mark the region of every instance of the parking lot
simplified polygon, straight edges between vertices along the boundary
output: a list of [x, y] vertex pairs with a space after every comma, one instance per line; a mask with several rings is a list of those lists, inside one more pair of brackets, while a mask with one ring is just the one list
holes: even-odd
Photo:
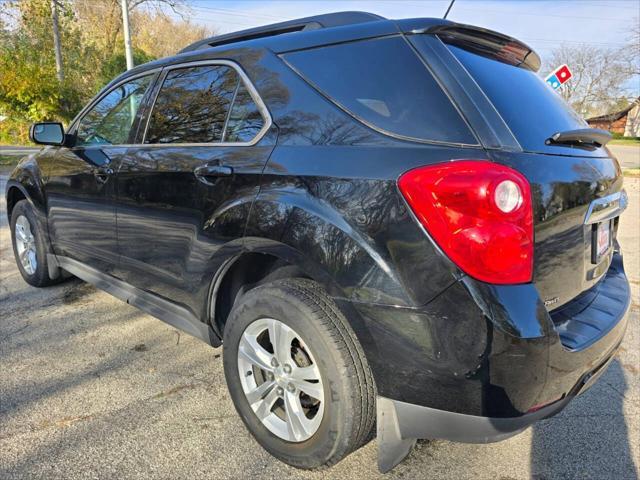
[[375, 440], [331, 469], [313, 473], [296, 470], [273, 459], [253, 440], [236, 414], [225, 385], [222, 366], [222, 349], [214, 349], [76, 279], [42, 291], [28, 286], [21, 278], [14, 262], [4, 200], [5, 174], [0, 181], [2, 196], [0, 223], [0, 479], [150, 478], [228, 479], [247, 478], [354, 479], [382, 478], [431, 479], [637, 479], [640, 451], [640, 178], [625, 178], [631, 206], [622, 219], [619, 235], [633, 292], [630, 327], [618, 357], [598, 383], [559, 414], [500, 444], [466, 445], [440, 441], [421, 441], [406, 461], [384, 477], [377, 472]]

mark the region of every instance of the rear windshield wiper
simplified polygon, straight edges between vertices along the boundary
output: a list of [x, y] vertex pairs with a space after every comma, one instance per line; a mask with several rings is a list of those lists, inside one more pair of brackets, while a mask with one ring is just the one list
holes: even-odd
[[576, 146], [593, 147], [600, 147], [605, 145], [613, 136], [606, 130], [586, 128], [587, 129], [581, 129], [569, 130], [555, 133], [544, 142], [548, 145], [556, 144]]

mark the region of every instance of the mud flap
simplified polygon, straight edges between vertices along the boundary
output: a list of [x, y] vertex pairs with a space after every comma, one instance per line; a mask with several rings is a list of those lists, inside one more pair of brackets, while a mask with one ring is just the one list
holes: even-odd
[[412, 438], [406, 439], [402, 438], [396, 409], [393, 401], [383, 397], [377, 397], [377, 434], [378, 456], [378, 468], [381, 473], [385, 473], [391, 470], [403, 460], [411, 451], [417, 440]]
[[47, 263], [48, 275], [51, 280], [54, 280], [60, 277], [62, 273], [58, 263], [57, 258], [54, 254], [48, 253], [47, 256]]

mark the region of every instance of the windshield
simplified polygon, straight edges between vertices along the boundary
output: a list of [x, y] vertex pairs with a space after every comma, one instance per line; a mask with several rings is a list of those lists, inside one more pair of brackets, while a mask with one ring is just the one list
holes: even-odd
[[563, 153], [571, 147], [554, 145], [546, 145], [545, 141], [555, 133], [588, 127], [587, 123], [554, 91], [535, 73], [529, 70], [513, 66], [495, 59], [477, 54], [452, 45], [447, 45], [450, 50], [472, 76], [503, 118], [525, 151], [549, 153]]

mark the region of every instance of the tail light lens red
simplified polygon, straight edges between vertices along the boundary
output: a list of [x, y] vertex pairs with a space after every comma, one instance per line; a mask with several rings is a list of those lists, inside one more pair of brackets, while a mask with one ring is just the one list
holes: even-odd
[[522, 174], [506, 166], [483, 160], [459, 160], [446, 163], [422, 167], [407, 172], [398, 179], [398, 186], [417, 218], [446, 255], [464, 272], [481, 281], [497, 284], [509, 284], [526, 283], [532, 280], [533, 260], [533, 214], [530, 185]]

